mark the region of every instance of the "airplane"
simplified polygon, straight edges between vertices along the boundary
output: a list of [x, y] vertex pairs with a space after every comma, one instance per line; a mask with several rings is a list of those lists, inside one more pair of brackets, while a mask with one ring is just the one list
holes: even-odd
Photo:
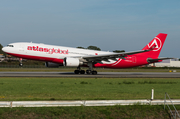
[[[159, 62], [166, 59], [173, 59], [171, 58], [158, 58], [159, 55], [164, 43], [167, 36], [167, 34], [163, 33], [159, 33], [156, 37], [145, 46], [142, 50], [129, 52], [116, 53], [112, 52], [99, 51], [93, 50], [83, 49], [68, 47], [51, 45], [41, 44], [43, 43], [21, 42], [13, 43], [9, 44], [5, 47], [2, 50], [6, 53], [13, 56], [18, 57], [22, 60], [22, 58], [27, 59], [43, 61], [45, 61], [45, 65], [48, 67], [57, 67], [62, 66], [73, 67], [77, 67], [77, 69], [73, 72], [76, 74], [91, 74], [96, 75], [97, 71], [92, 69], [96, 67], [113, 68], [127, 68], [140, 66], [145, 65], [152, 63]], [[86, 71], [81, 69], [81, 67], [90, 67]], [[20, 62], [20, 66], [22, 66], [22, 62]]]

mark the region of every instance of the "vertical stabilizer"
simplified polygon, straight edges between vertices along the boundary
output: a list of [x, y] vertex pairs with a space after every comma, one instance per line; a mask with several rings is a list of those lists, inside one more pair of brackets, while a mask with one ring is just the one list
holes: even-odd
[[158, 58], [159, 55], [164, 43], [167, 36], [167, 34], [161, 33], [159, 33], [156, 37], [145, 46], [142, 50], [152, 50], [148, 52], [146, 52], [149, 57], [154, 58]]

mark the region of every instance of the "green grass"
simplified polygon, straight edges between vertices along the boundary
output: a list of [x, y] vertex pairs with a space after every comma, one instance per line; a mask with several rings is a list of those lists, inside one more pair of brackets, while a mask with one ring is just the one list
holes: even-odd
[[109, 100], [132, 99], [151, 99], [151, 89], [154, 88], [155, 94], [155, 99], [163, 99], [166, 91], [169, 94], [171, 98], [178, 99], [180, 98], [180, 78], [164, 78], [166, 79], [160, 78], [34, 78], [30, 77], [26, 78], [25, 77], [19, 78], [15, 78], [1, 77], [0, 80], [0, 101], [14, 100], [12, 101], [19, 100]]
[[144, 119], [146, 118], [151, 119], [169, 119], [170, 117], [170, 113], [169, 115], [168, 111], [163, 109], [163, 106], [159, 105], [160, 106], [140, 105], [133, 105], [131, 106], [119, 106], [99, 107], [42, 107], [36, 108], [38, 107], [30, 108], [31, 107], [27, 108], [22, 107], [16, 108], [0, 108], [0, 118], [3, 119], [15, 119], [13, 118], [20, 119], [24, 118], [33, 119], [45, 119], [49, 118], [58, 119], [60, 118], [65, 119], [119, 119], [123, 118]]

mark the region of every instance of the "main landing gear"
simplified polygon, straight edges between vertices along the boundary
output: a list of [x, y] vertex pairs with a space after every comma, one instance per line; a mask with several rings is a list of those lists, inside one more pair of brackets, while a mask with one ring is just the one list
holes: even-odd
[[[95, 75], [97, 74], [97, 71], [95, 70], [93, 70], [93, 66], [92, 62], [88, 62], [89, 69], [87, 71], [86, 69], [86, 74], [90, 74]], [[79, 67], [78, 65], [77, 70], [74, 71], [75, 74], [85, 74], [85, 70], [81, 70], [80, 65]]]
[[96, 75], [97, 73], [97, 71], [96, 70], [90, 71], [92, 70], [86, 70], [86, 74], [91, 74]]
[[85, 74], [85, 70], [78, 70], [78, 69], [73, 72], [76, 74]]
[[89, 74], [91, 74], [96, 75], [97, 73], [97, 71], [96, 70], [90, 71], [92, 70], [85, 70], [87, 71], [83, 70], [78, 70], [78, 69], [73, 72], [76, 74], [86, 74], [84, 73]]

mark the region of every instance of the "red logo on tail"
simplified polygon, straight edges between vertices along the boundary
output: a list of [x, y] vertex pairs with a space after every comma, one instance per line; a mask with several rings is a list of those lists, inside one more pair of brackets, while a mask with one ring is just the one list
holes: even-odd
[[157, 37], [155, 37], [148, 45], [149, 49], [154, 49], [151, 51], [157, 51], [161, 49], [162, 45], [162, 44], [161, 40]]

